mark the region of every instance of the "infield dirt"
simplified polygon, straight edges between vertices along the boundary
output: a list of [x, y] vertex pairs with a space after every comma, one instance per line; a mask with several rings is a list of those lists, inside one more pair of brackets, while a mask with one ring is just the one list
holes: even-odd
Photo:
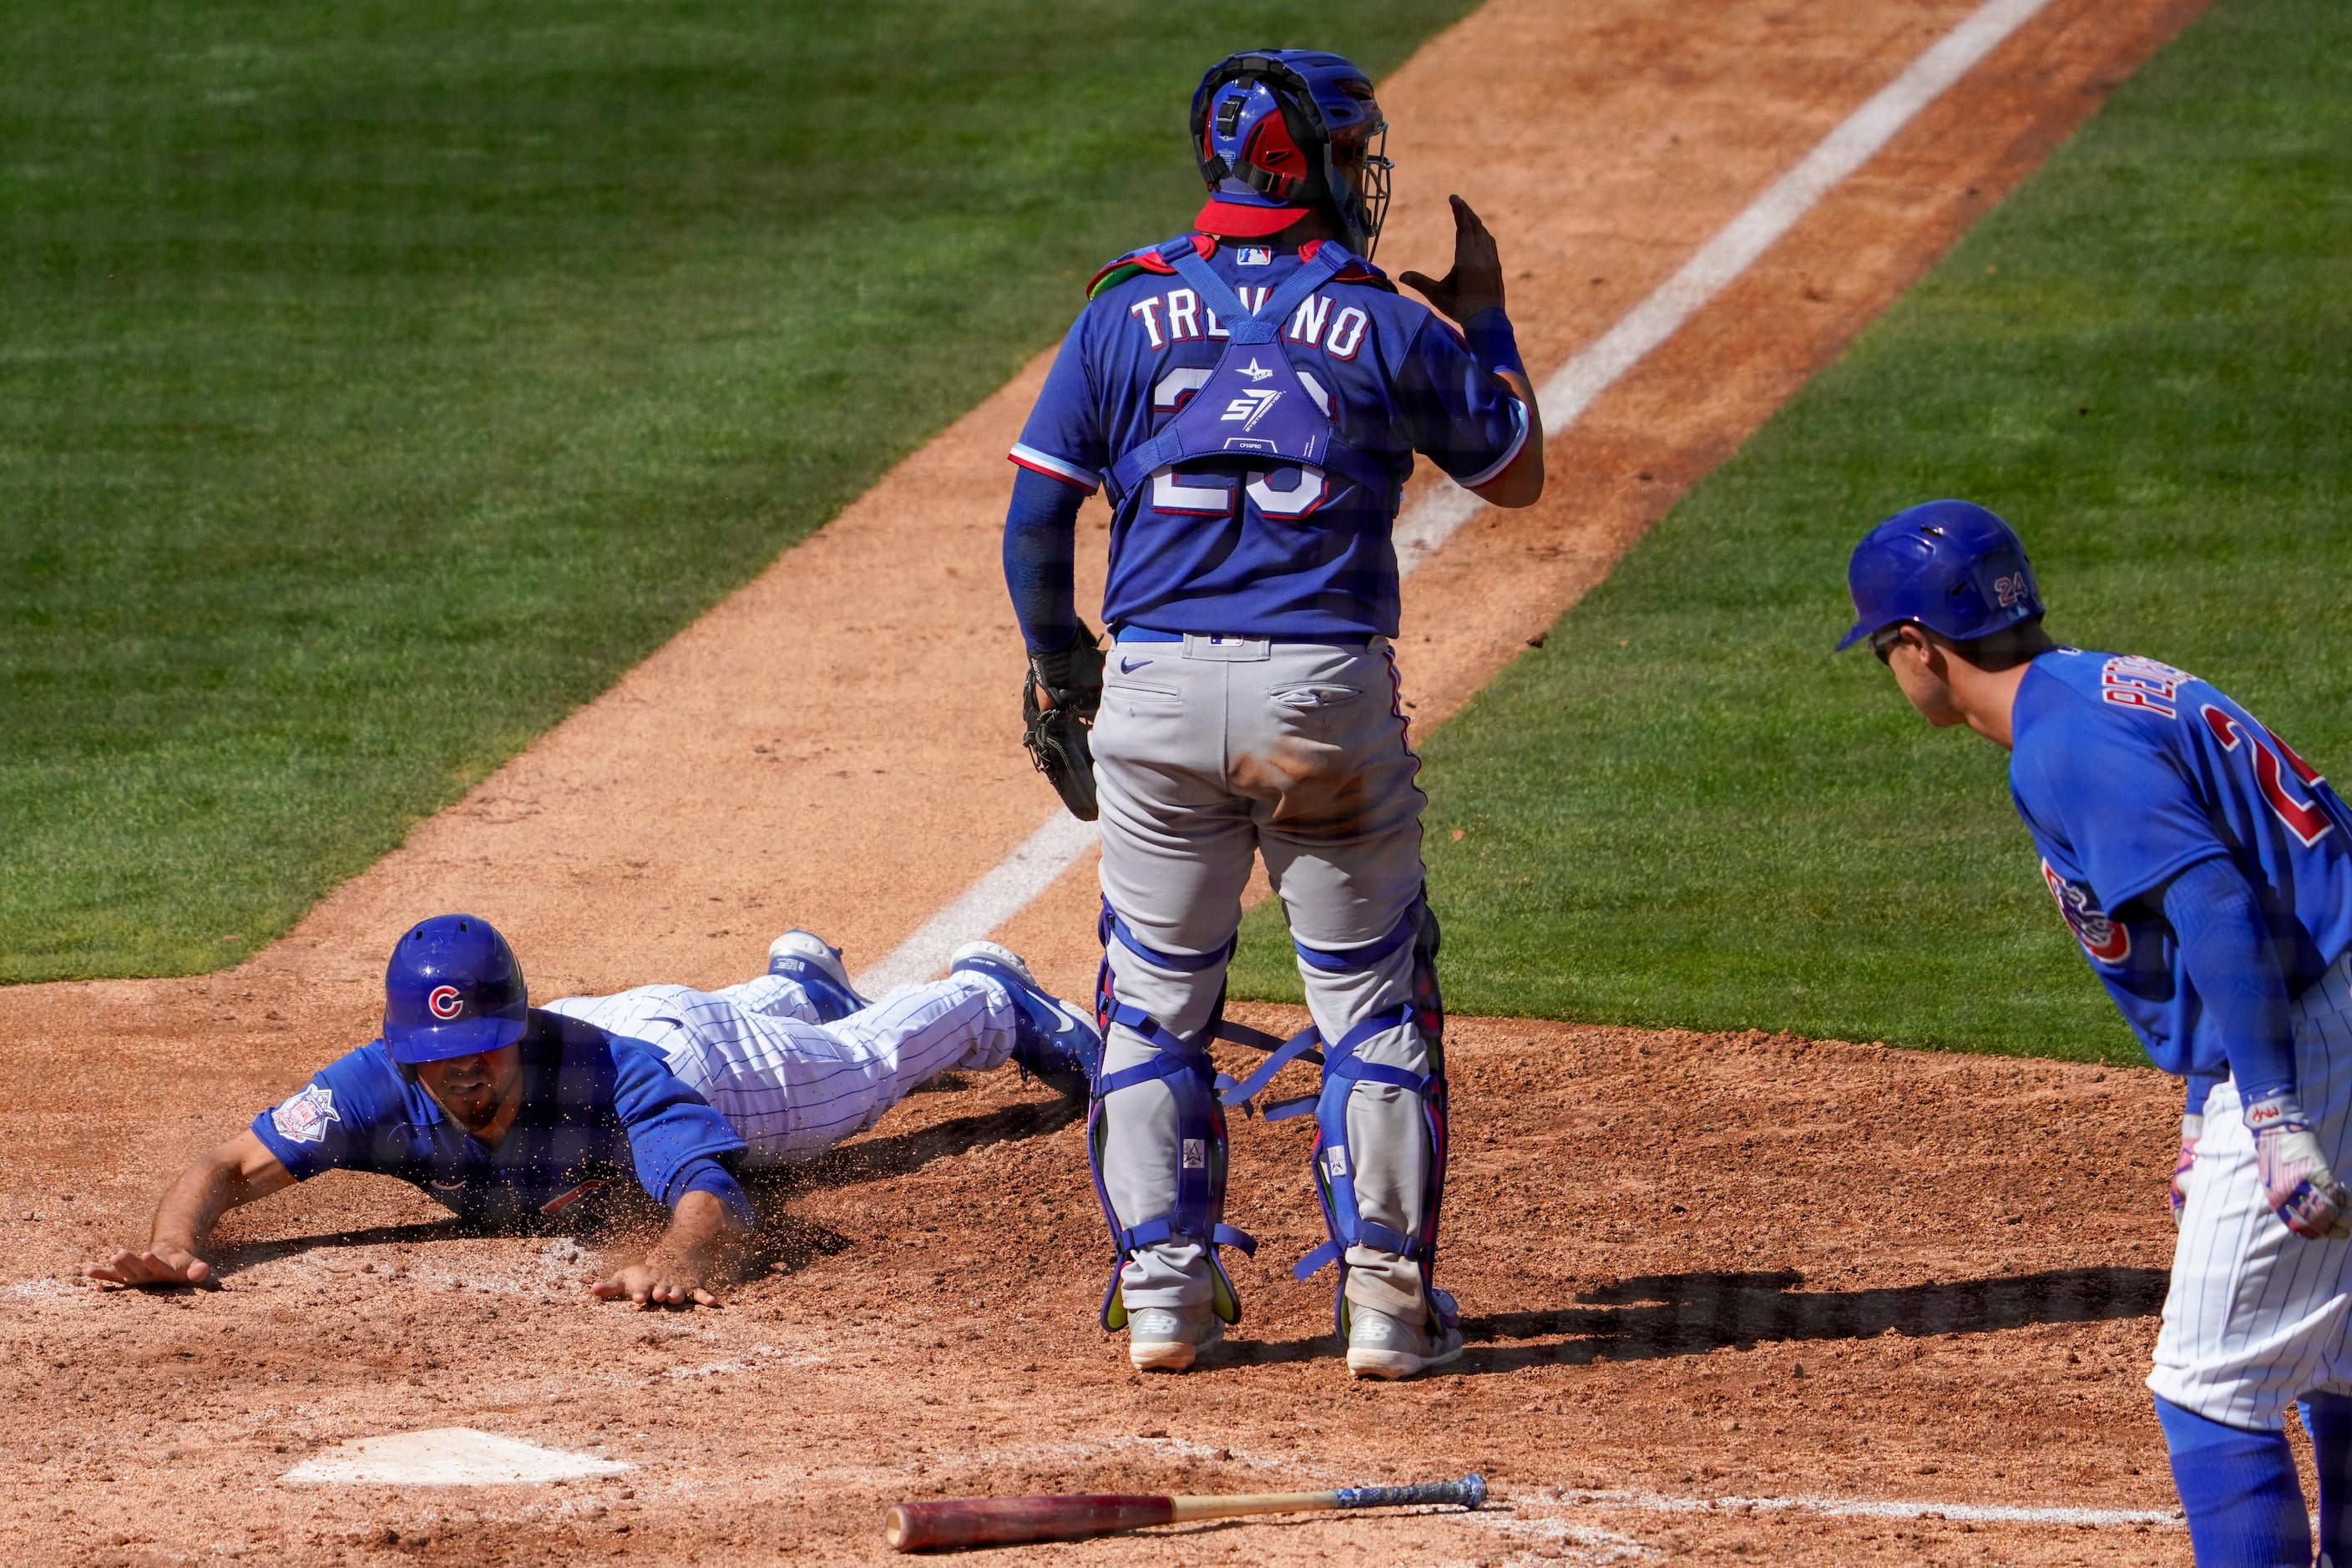
[[[2140, 1387], [2170, 1244], [2160, 1203], [2173, 1102], [2156, 1075], [1766, 1040], [1456, 1021], [1457, 1139], [1444, 1277], [1463, 1299], [1474, 1340], [1462, 1373], [1400, 1387], [1349, 1386], [1330, 1352], [1328, 1284], [1287, 1278], [1315, 1233], [1300, 1126], [1237, 1125], [1234, 1215], [1266, 1244], [1241, 1270], [1251, 1350], [1185, 1380], [1136, 1380], [1091, 1321], [1104, 1252], [1070, 1112], [1001, 1075], [918, 1096], [872, 1133], [773, 1190], [765, 1276], [720, 1312], [654, 1317], [584, 1304], [569, 1280], [628, 1240], [460, 1237], [405, 1187], [327, 1177], [231, 1221], [224, 1290], [152, 1298], [74, 1284], [79, 1262], [144, 1234], [143, 1213], [170, 1171], [372, 1031], [384, 948], [412, 918], [462, 906], [509, 931], [539, 995], [744, 977], [778, 929], [804, 923], [875, 959], [1033, 830], [1050, 802], [1016, 746], [1018, 648], [994, 563], [1009, 442], [1043, 373], [1040, 361], [814, 536], [236, 971], [195, 978], [0, 991], [1, 1384], [17, 1418], [0, 1443], [0, 1542], [12, 1560], [539, 1562], [622, 1552], [750, 1562], [791, 1544], [830, 1558], [877, 1551], [880, 1510], [900, 1494], [1063, 1489], [1221, 1490], [1486, 1471], [1513, 1511], [1464, 1519], [1227, 1524], [1057, 1552], [1136, 1559], [1467, 1561], [1755, 1552], [1780, 1560], [2186, 1561], [2178, 1531], [1663, 1511], [1664, 1502], [1563, 1500], [1563, 1488], [1686, 1497], [1810, 1495], [2161, 1510], [2171, 1493]], [[1506, 0], [1437, 38], [1382, 89], [1403, 178], [1384, 260], [1442, 272], [1443, 195], [1461, 191], [1503, 237], [1523, 347], [1539, 375], [1603, 330], [1848, 112], [1973, 7], [1962, 2], [1554, 6]], [[2055, 0], [1550, 447], [1551, 498], [1525, 513], [1482, 513], [1409, 581], [1400, 660], [1418, 720], [1448, 714], [2066, 133], [2197, 5]], [[436, 1493], [281, 1485], [298, 1458], [347, 1436], [467, 1425], [630, 1461], [615, 1480]], [[1083, 990], [1093, 963], [1090, 863], [999, 931], [1064, 989]]]

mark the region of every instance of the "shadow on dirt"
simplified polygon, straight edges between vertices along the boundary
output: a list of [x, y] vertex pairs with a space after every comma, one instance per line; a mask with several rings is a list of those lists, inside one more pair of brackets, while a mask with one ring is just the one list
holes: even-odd
[[[1751, 1348], [1759, 1342], [1870, 1339], [1891, 1331], [1906, 1337], [1996, 1331], [2034, 1325], [2138, 1319], [2159, 1312], [2168, 1282], [2166, 1271], [2152, 1268], [2086, 1268], [2019, 1276], [1851, 1291], [1801, 1291], [1802, 1277], [1793, 1272], [1706, 1272], [1632, 1279], [1580, 1294], [1579, 1306], [1545, 1311], [1498, 1313], [1464, 1319], [1467, 1372], [1507, 1371], [1525, 1365], [1703, 1354], [1723, 1347]], [[1567, 1343], [1498, 1347], [1493, 1342], [1556, 1337]]]
[[1084, 1103], [1058, 1098], [1049, 1101], [1024, 1102], [985, 1114], [956, 1119], [919, 1131], [838, 1146], [804, 1163], [751, 1174], [745, 1184], [755, 1194], [788, 1198], [795, 1193], [844, 1187], [907, 1174], [940, 1158], [961, 1155], [1003, 1142], [1048, 1135], [1084, 1117]]
[[[1793, 1272], [1704, 1272], [1632, 1279], [1583, 1292], [1573, 1308], [1465, 1317], [1462, 1324], [1467, 1344], [1463, 1360], [1446, 1372], [1472, 1375], [1539, 1365], [1701, 1355], [1721, 1348], [1750, 1349], [1759, 1342], [1872, 1339], [1891, 1331], [1905, 1337], [1995, 1331], [2032, 1325], [2138, 1319], [2159, 1313], [2168, 1285], [2167, 1271], [2147, 1268], [2099, 1268], [1909, 1287], [1847, 1291], [1801, 1292], [1802, 1276]], [[1335, 1333], [1301, 1340], [1229, 1342], [1223, 1355], [1232, 1364], [1276, 1364], [1336, 1357], [1342, 1352]], [[1519, 1345], [1495, 1342], [1556, 1339], [1562, 1342]]]

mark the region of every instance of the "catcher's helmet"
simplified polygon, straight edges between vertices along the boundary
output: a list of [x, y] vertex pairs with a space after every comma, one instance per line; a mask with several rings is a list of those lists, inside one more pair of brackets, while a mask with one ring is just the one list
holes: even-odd
[[1914, 621], [1953, 641], [1969, 641], [2041, 616], [2044, 609], [2020, 538], [1997, 514], [1973, 503], [1946, 499], [1913, 506], [1878, 523], [1855, 548], [1849, 566], [1849, 584], [1857, 621], [1837, 647], [1841, 650], [1894, 624]]
[[1390, 163], [1381, 153], [1387, 128], [1366, 73], [1339, 55], [1305, 50], [1257, 50], [1232, 55], [1206, 72], [1192, 100], [1191, 124], [1195, 154], [1210, 195], [1195, 223], [1202, 232], [1257, 238], [1288, 227], [1313, 206], [1321, 206], [1339, 223], [1346, 247], [1368, 260], [1373, 252], [1388, 204]]
[[396, 945], [387, 967], [383, 1039], [394, 1060], [412, 1065], [495, 1050], [519, 1039], [527, 1028], [527, 993], [520, 969], [508, 942], [488, 922], [467, 915], [449, 914], [425, 921], [406, 932]]

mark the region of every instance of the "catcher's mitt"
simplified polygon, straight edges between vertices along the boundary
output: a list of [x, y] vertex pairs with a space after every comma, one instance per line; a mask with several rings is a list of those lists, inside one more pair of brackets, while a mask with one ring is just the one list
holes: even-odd
[[1100, 705], [1105, 658], [1094, 633], [1082, 623], [1069, 647], [1055, 653], [1032, 654], [1023, 689], [1024, 742], [1039, 771], [1045, 773], [1073, 815], [1084, 821], [1095, 821], [1099, 812], [1088, 733]]

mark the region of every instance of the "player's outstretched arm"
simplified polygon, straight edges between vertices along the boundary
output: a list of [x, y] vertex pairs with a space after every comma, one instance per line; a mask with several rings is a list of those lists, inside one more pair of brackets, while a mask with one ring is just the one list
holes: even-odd
[[295, 1178], [249, 1129], [188, 1166], [165, 1191], [152, 1224], [150, 1243], [142, 1251], [119, 1250], [104, 1262], [89, 1265], [85, 1272], [89, 1279], [120, 1285], [201, 1285], [211, 1279], [212, 1267], [201, 1255], [209, 1249], [212, 1229], [222, 1214], [293, 1184]]
[[588, 1283], [588, 1289], [602, 1300], [626, 1298], [635, 1308], [702, 1306], [714, 1307], [720, 1303], [710, 1287], [733, 1282], [749, 1235], [719, 1196], [698, 1189], [683, 1194], [664, 1235], [644, 1259]]
[[[1455, 222], [1455, 252], [1452, 270], [1441, 280], [1410, 269], [1400, 274], [1399, 280], [1422, 293], [1432, 305], [1465, 328], [1475, 353], [1483, 337], [1481, 318], [1492, 312], [1505, 343], [1508, 343], [1503, 274], [1496, 242], [1469, 205], [1457, 195], [1449, 197]], [[1544, 489], [1543, 438], [1539, 410], [1525, 372], [1514, 364], [1495, 370], [1524, 408], [1528, 426], [1527, 437], [1512, 464], [1474, 491], [1488, 503], [1506, 508], [1525, 508], [1539, 499]], [[1482, 355], [1482, 363], [1494, 369], [1494, 361]]]

